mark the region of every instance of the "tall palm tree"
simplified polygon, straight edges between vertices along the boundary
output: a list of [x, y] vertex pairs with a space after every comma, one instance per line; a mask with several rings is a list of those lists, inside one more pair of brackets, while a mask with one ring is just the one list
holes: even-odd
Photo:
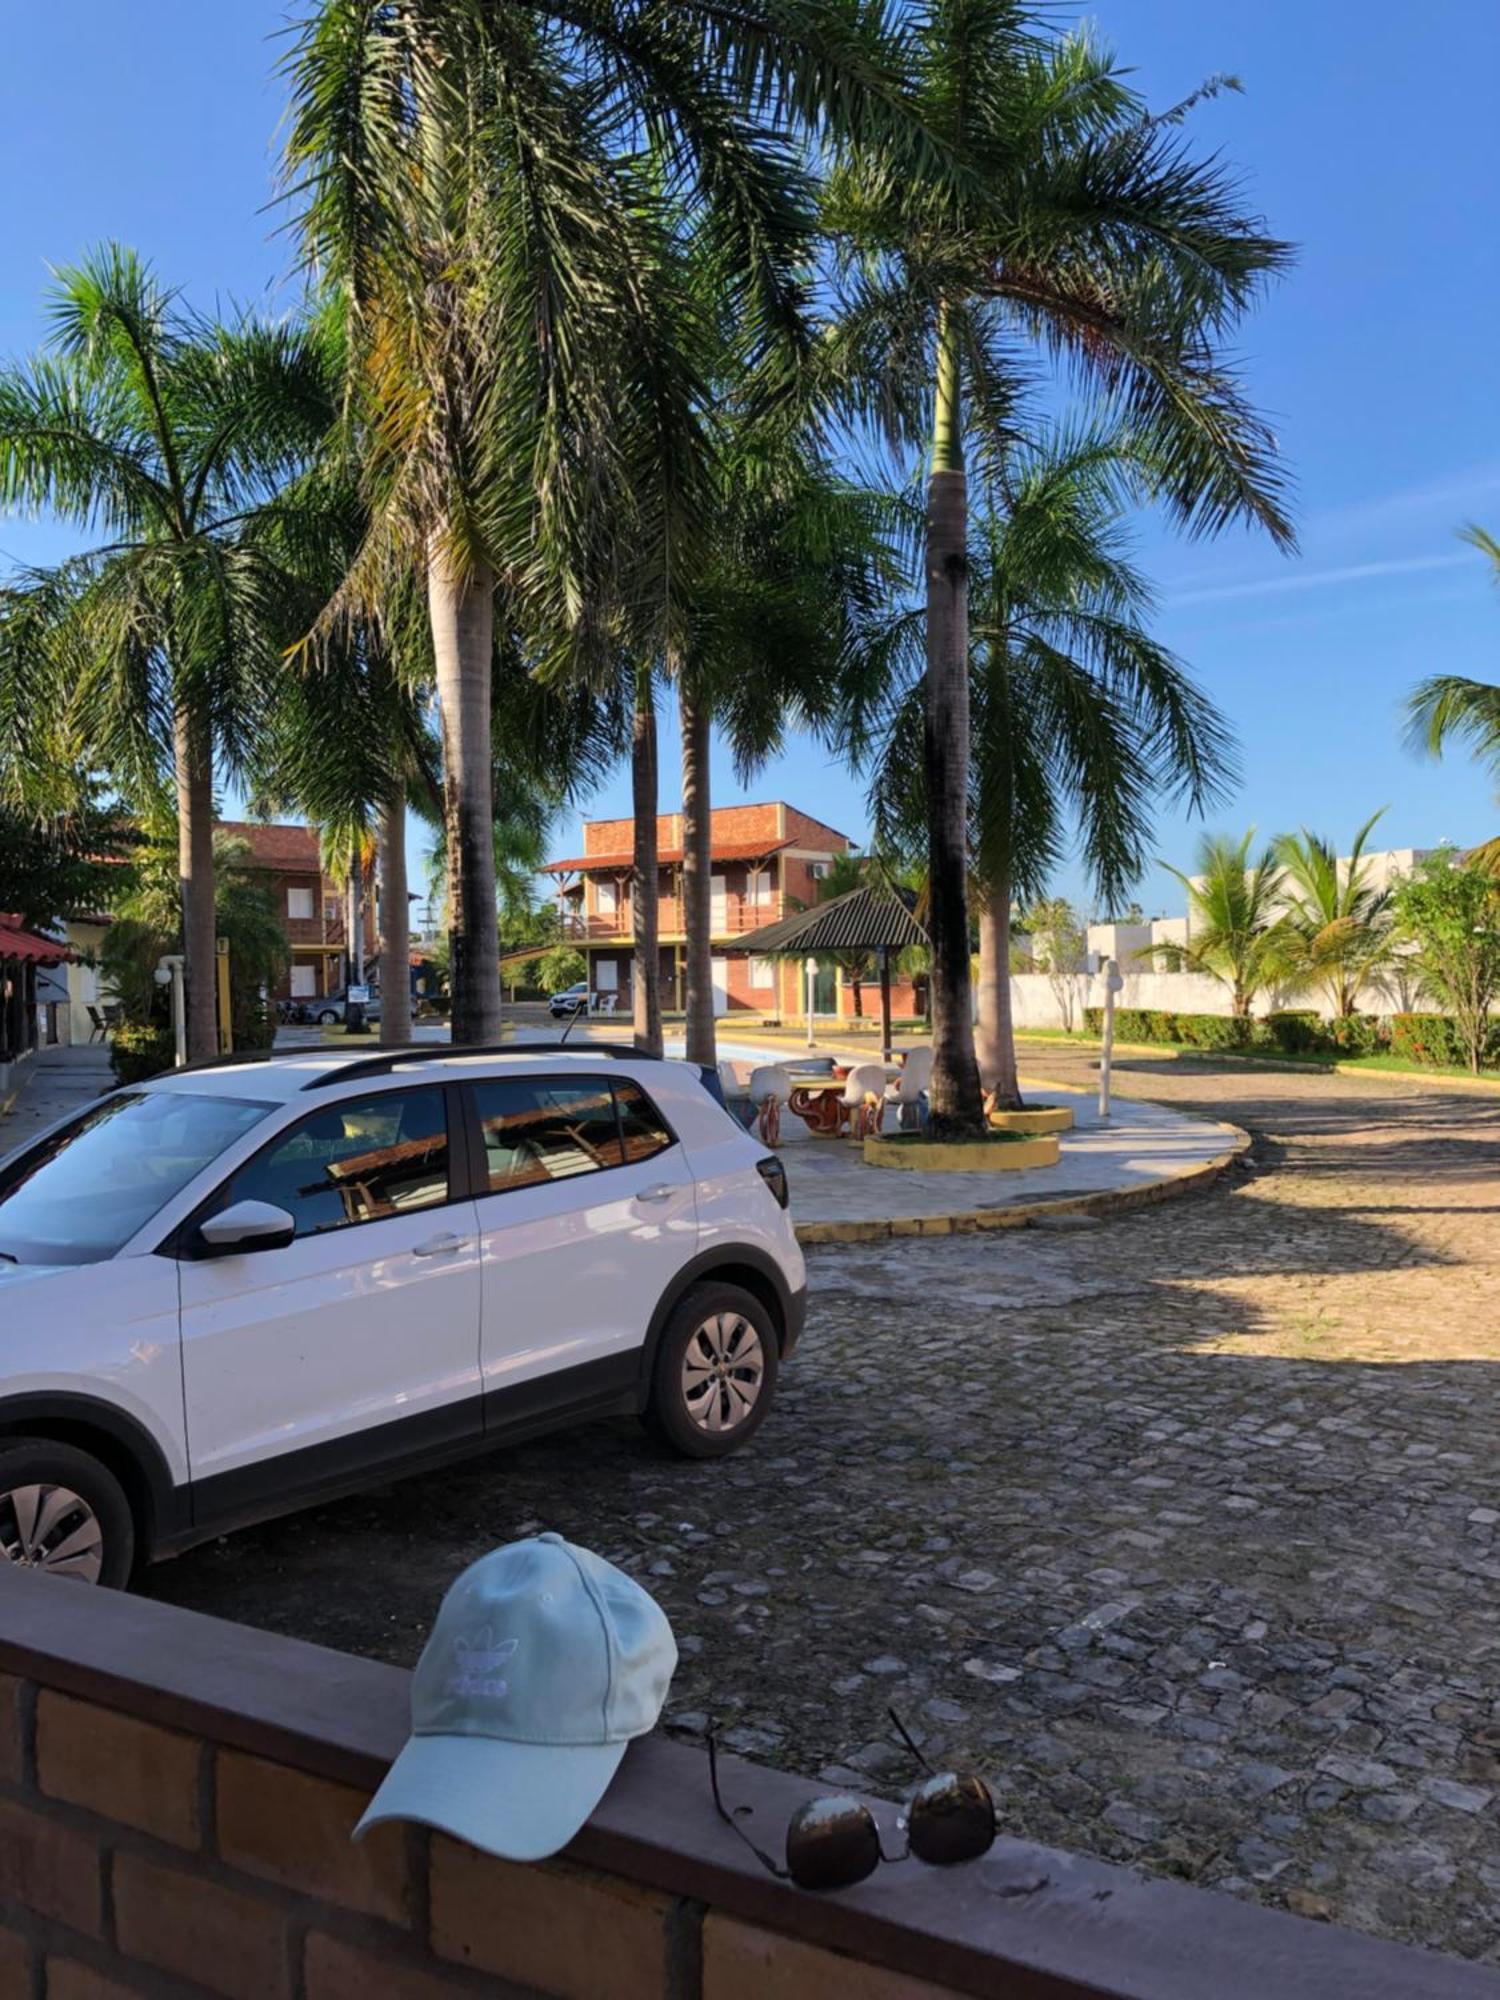
[[934, 1031], [933, 1124], [940, 1133], [977, 1134], [983, 1123], [971, 1026], [965, 841], [969, 746], [967, 461], [977, 446], [983, 459], [1013, 433], [1017, 390], [1040, 344], [1097, 387], [1134, 429], [1154, 467], [1149, 487], [1194, 534], [1249, 520], [1290, 544], [1272, 438], [1248, 407], [1223, 356], [1223, 342], [1289, 252], [1243, 212], [1225, 166], [1191, 159], [1174, 128], [1188, 106], [1154, 119], [1107, 55], [1079, 36], [1046, 42], [1026, 0], [927, 0], [911, 18], [911, 93], [926, 124], [970, 171], [939, 187], [898, 171], [870, 148], [842, 155], [831, 178], [824, 219], [838, 251], [839, 315], [825, 358], [854, 411], [899, 450], [926, 449], [928, 470], [924, 557], [927, 677], [923, 754], [927, 774]]
[[1283, 872], [1280, 885], [1289, 982], [1299, 988], [1320, 988], [1337, 1019], [1353, 1015], [1361, 989], [1374, 981], [1389, 967], [1393, 950], [1391, 891], [1375, 884], [1364, 852], [1371, 832], [1384, 812], [1382, 807], [1357, 830], [1348, 861], [1341, 863], [1334, 845], [1307, 829], [1280, 836], [1275, 843], [1276, 858]]
[[[1407, 740], [1414, 749], [1438, 757], [1454, 741], [1464, 741], [1500, 784], [1500, 685], [1456, 675], [1438, 675], [1425, 678], [1412, 693], [1407, 706]], [[1462, 538], [1487, 558], [1500, 582], [1500, 542], [1478, 525], [1469, 525]], [[1500, 879], [1500, 834], [1474, 849], [1468, 860]]]
[[1185, 945], [1165, 944], [1154, 947], [1152, 953], [1173, 968], [1204, 974], [1230, 988], [1232, 1015], [1247, 1019], [1256, 997], [1288, 980], [1289, 946], [1279, 907], [1279, 872], [1274, 845], [1266, 845], [1251, 855], [1256, 830], [1250, 829], [1237, 841], [1226, 835], [1204, 835], [1199, 846], [1194, 877], [1163, 863], [1185, 888], [1188, 897], [1189, 935]]
[[529, 632], [584, 620], [615, 600], [618, 558], [635, 531], [630, 438], [643, 421], [664, 438], [691, 436], [704, 389], [674, 336], [680, 318], [659, 284], [666, 244], [684, 214], [712, 240], [719, 303], [761, 348], [805, 339], [805, 255], [813, 213], [798, 139], [811, 132], [864, 133], [900, 123], [915, 157], [925, 142], [904, 109], [879, 10], [790, 9], [754, 0], [731, 15], [709, 0], [642, 10], [595, 0], [536, 6], [498, 0], [435, 0], [419, 7], [380, 0], [318, 0], [297, 29], [288, 60], [293, 99], [286, 164], [309, 255], [349, 303], [351, 394], [369, 413], [371, 530], [345, 588], [373, 606], [393, 565], [424, 575], [443, 735], [455, 1037], [481, 1040], [499, 1028], [490, 810], [491, 661], [496, 612]]
[[303, 328], [265, 325], [247, 317], [220, 327], [193, 316], [130, 250], [109, 244], [59, 274], [50, 299], [50, 339], [31, 361], [0, 368], [0, 507], [46, 510], [101, 538], [92, 548], [52, 568], [12, 579], [0, 617], [18, 644], [5, 648], [12, 670], [0, 677], [0, 739], [7, 747], [0, 785], [24, 791], [26, 767], [75, 763], [112, 772], [139, 795], [155, 794], [169, 772], [176, 796], [189, 1055], [198, 1059], [215, 1053], [214, 774], [244, 768], [276, 676], [288, 581], [258, 530], [267, 503], [320, 445], [328, 416], [315, 342]]
[[[1227, 732], [1208, 701], [1146, 627], [1152, 593], [1129, 557], [1121, 516], [1132, 441], [1107, 427], [1054, 433], [1010, 450], [994, 469], [994, 509], [976, 523], [970, 561], [972, 606], [970, 671], [973, 732], [967, 840], [981, 951], [977, 1051], [982, 1078], [1002, 1108], [1021, 1108], [1011, 1009], [1010, 929], [1013, 900], [1039, 900], [1062, 855], [1069, 824], [1076, 824], [1094, 892], [1106, 904], [1118, 902], [1144, 868], [1156, 802], [1174, 798], [1196, 811], [1220, 796], [1234, 767]], [[904, 673], [885, 706], [872, 801], [878, 837], [911, 849], [925, 823], [925, 773], [910, 752], [922, 721], [921, 657], [908, 645]]]

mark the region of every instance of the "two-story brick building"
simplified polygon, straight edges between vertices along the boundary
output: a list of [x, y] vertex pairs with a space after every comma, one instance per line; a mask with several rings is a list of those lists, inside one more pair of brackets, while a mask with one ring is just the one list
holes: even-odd
[[[754, 957], [736, 946], [736, 939], [818, 900], [818, 884], [837, 856], [851, 851], [850, 839], [812, 816], [782, 802], [715, 808], [711, 814], [711, 918], [715, 1010], [789, 1014], [802, 1010], [797, 964]], [[596, 996], [616, 994], [619, 1012], [629, 1012], [634, 951], [633, 819], [583, 821], [583, 852], [546, 865], [558, 879], [565, 931], [587, 958], [590, 989]], [[680, 812], [658, 817], [658, 913], [662, 1003], [669, 1012], [684, 1006], [683, 837]], [[833, 973], [828, 972], [826, 1010], [834, 1012]]]
[[[288, 975], [271, 998], [311, 1000], [339, 991], [347, 980], [348, 929], [343, 891], [322, 870], [319, 830], [311, 825], [221, 822], [219, 831], [248, 845], [251, 866], [268, 878], [291, 953]], [[364, 902], [365, 949], [367, 960], [375, 955], [377, 934], [374, 885], [370, 887]]]

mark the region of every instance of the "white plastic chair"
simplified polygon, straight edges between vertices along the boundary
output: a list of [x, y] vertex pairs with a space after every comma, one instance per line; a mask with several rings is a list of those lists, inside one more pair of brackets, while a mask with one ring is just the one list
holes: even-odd
[[925, 1122], [922, 1101], [930, 1083], [934, 1055], [930, 1047], [922, 1046], [908, 1053], [899, 1076], [892, 1080], [885, 1094], [886, 1101], [897, 1106], [898, 1125], [901, 1130], [920, 1128]]
[[878, 1132], [884, 1103], [886, 1080], [883, 1064], [864, 1063], [854, 1066], [846, 1080], [841, 1102], [849, 1109], [849, 1129], [851, 1137], [860, 1138]]
[[773, 1148], [779, 1144], [781, 1107], [789, 1100], [792, 1088], [791, 1073], [780, 1065], [762, 1065], [753, 1069], [749, 1078], [748, 1094], [757, 1114], [756, 1128], [762, 1143]]
[[598, 995], [596, 1005], [596, 1012], [602, 1016], [611, 1016], [615, 1014], [618, 1002], [618, 994], [613, 992], [603, 992]]
[[[744, 1117], [745, 1103], [748, 1096], [747, 1086], [742, 1082], [734, 1064], [726, 1059], [721, 1059], [717, 1066], [720, 1085], [726, 1105], [735, 1115], [748, 1124], [751, 1120]], [[750, 1109], [753, 1119], [753, 1105]]]

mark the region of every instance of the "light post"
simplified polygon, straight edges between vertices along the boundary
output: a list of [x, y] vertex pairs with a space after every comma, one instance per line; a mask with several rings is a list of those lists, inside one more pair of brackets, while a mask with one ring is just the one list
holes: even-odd
[[175, 1064], [179, 1067], [186, 1065], [187, 1057], [184, 987], [183, 982], [184, 957], [179, 954], [168, 954], [159, 961], [153, 976], [159, 986], [171, 985], [171, 1004], [175, 1046]]
[[814, 1008], [815, 984], [818, 967], [817, 959], [810, 955], [804, 962], [807, 1031], [806, 1040], [808, 1048], [815, 1046]]
[[1105, 982], [1101, 1054], [1099, 1076], [1098, 1112], [1101, 1122], [1110, 1118], [1110, 1086], [1116, 994], [1124, 987], [1124, 980], [1114, 959], [1107, 959], [1104, 966]]

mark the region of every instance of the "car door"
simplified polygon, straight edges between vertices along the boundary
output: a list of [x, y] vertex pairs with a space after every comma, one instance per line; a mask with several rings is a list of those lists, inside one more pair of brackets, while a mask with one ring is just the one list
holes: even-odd
[[482, 1254], [482, 1361], [487, 1422], [498, 1425], [624, 1392], [637, 1381], [640, 1349], [659, 1298], [698, 1246], [694, 1182], [682, 1145], [640, 1086], [626, 1077], [575, 1075], [478, 1078], [468, 1085], [476, 1145], [474, 1176]]
[[298, 1234], [285, 1247], [204, 1258], [186, 1254], [180, 1266], [184, 1395], [196, 1509], [252, 1501], [263, 1487], [275, 1496], [328, 1484], [419, 1451], [458, 1443], [480, 1431], [478, 1231], [460, 1149], [450, 1143], [450, 1122], [463, 1116], [453, 1090], [437, 1084], [378, 1091], [318, 1106], [233, 1174], [212, 1203], [214, 1210], [241, 1200], [267, 1201], [292, 1213]]

